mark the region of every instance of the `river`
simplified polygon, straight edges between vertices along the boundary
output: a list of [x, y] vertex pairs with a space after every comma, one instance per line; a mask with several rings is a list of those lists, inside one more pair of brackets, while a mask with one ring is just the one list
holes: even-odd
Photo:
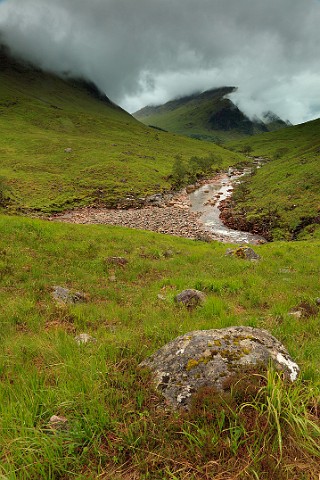
[[191, 211], [196, 212], [201, 214], [199, 218], [205, 229], [212, 234], [217, 241], [241, 244], [254, 244], [265, 243], [266, 239], [261, 236], [246, 232], [234, 230], [224, 225], [220, 217], [220, 212], [219, 207], [220, 203], [232, 194], [234, 184], [238, 181], [241, 176], [250, 172], [248, 170], [241, 174], [225, 174], [219, 175], [193, 192], [189, 194], [189, 199], [191, 206]]

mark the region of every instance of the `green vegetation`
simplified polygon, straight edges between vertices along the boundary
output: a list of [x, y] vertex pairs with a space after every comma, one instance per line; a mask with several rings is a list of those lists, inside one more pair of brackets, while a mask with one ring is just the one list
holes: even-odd
[[278, 117], [270, 112], [267, 113], [262, 121], [256, 120], [252, 121], [237, 108], [236, 105], [226, 96], [236, 89], [233, 87], [224, 87], [215, 89], [170, 101], [163, 105], [152, 107], [145, 107], [133, 115], [139, 120], [146, 124], [172, 132], [200, 140], [204, 140], [222, 144], [228, 141], [239, 139], [267, 131], [271, 131], [286, 127], [288, 125]]
[[221, 171], [223, 164], [221, 160], [214, 155], [209, 155], [206, 157], [199, 157], [193, 156], [187, 161], [183, 160], [179, 154], [175, 158], [172, 169], [172, 173], [170, 179], [174, 188], [180, 188], [188, 183], [192, 183], [196, 182], [199, 178], [208, 177], [213, 174]]
[[320, 235], [320, 167], [320, 139], [319, 135], [320, 119], [310, 122], [271, 133], [253, 137], [244, 141], [230, 144], [234, 148], [242, 152], [250, 148], [250, 155], [259, 156], [273, 160], [266, 164], [251, 177], [244, 181], [235, 194], [234, 214], [236, 218], [245, 217], [248, 223], [264, 233], [269, 232], [269, 236], [274, 239], [301, 239]]
[[[268, 244], [256, 247], [263, 260], [257, 263], [225, 255], [226, 245], [196, 241], [114, 227], [66, 225], [22, 218], [3, 216], [0, 220], [0, 298], [1, 302], [0, 409], [0, 477], [11, 479], [159, 479], [210, 479], [215, 478], [313, 480], [319, 476], [319, 408], [320, 316], [315, 301], [320, 293], [316, 279], [320, 268], [319, 241]], [[288, 386], [271, 370], [268, 375], [253, 372], [235, 380], [230, 392], [220, 396], [209, 390], [200, 391], [189, 413], [174, 413], [163, 409], [161, 397], [154, 393], [148, 373], [136, 368], [143, 359], [170, 340], [191, 330], [228, 327], [234, 325], [248, 325], [267, 329], [284, 343], [302, 370], [300, 381]], [[174, 303], [174, 296], [185, 288], [195, 288], [207, 292], [207, 299], [203, 306], [193, 310], [186, 309]], [[86, 293], [87, 302], [74, 305], [58, 305], [50, 293], [55, 284]], [[48, 427], [52, 414], [68, 418], [67, 426], [59, 431]], [[93, 335], [97, 342], [78, 346], [73, 337], [83, 332]], [[109, 264], [106, 259], [111, 256], [121, 256], [129, 260], [126, 265]], [[289, 314], [301, 304], [305, 305], [302, 319]], [[247, 382], [255, 374], [256, 382]]]
[[170, 189], [172, 185], [170, 178], [174, 159], [178, 154], [184, 162], [194, 156], [201, 158], [214, 158], [217, 165], [227, 167], [240, 161], [242, 157], [212, 144], [188, 139], [146, 127], [118, 107], [98, 97], [93, 87], [79, 82], [67, 82], [45, 73], [17, 64], [6, 57], [1, 59], [0, 76], [0, 206], [13, 211], [50, 213], [77, 206], [90, 205], [113, 205], [128, 195], [138, 197]]
[[[234, 478], [241, 480], [319, 480], [320, 439], [319, 403], [320, 393], [320, 314], [318, 276], [320, 266], [319, 249], [319, 121], [239, 142], [235, 147], [240, 153], [146, 127], [106, 99], [102, 99], [92, 85], [63, 80], [11, 61], [0, 49], [0, 209], [8, 213], [48, 213], [82, 205], [113, 205], [126, 196], [142, 196], [179, 186], [244, 160], [243, 152], [273, 159], [236, 190], [236, 210], [255, 224], [266, 220], [274, 238], [301, 238], [301, 242], [277, 242], [256, 247], [262, 258], [258, 263], [225, 254], [227, 246], [216, 242], [207, 243], [115, 227], [66, 225], [6, 215], [0, 216], [0, 478], [6, 480], [110, 480], [224, 480]], [[222, 328], [240, 324], [265, 328], [282, 341], [301, 368], [300, 379], [290, 386], [276, 372], [246, 371], [234, 377], [221, 395], [208, 387], [198, 392], [188, 413], [169, 411], [153, 388], [150, 373], [138, 368], [140, 361], [177, 336], [196, 329]], [[175, 295], [185, 288], [195, 288], [208, 294], [204, 304], [193, 310], [175, 304]], [[65, 305], [51, 296], [55, 285], [83, 293], [84, 302]], [[75, 336], [87, 332], [97, 341], [78, 345]], [[54, 426], [49, 420], [55, 415], [66, 420]], [[124, 257], [127, 261], [110, 262], [108, 257]]]

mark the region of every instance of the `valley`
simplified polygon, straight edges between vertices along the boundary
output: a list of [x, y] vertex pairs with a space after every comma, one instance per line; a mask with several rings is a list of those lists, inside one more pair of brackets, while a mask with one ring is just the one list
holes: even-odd
[[[200, 181], [195, 185], [190, 185], [180, 192], [164, 195], [154, 195], [145, 199], [142, 204], [133, 208], [120, 209], [92, 208], [77, 209], [48, 217], [52, 221], [61, 221], [67, 223], [116, 225], [126, 227], [153, 231], [166, 234], [207, 241], [214, 240], [224, 242], [244, 244], [257, 244], [267, 242], [264, 238], [253, 233], [232, 229], [225, 225], [221, 219], [220, 205], [231, 196], [235, 182], [244, 174], [239, 172], [231, 175], [219, 174], [213, 178]], [[250, 174], [251, 169], [247, 169], [247, 174]]]
[[[319, 480], [320, 447], [320, 338], [319, 120], [249, 137], [230, 130], [223, 138], [224, 146], [164, 131], [144, 125], [116, 105], [89, 82], [59, 77], [12, 58], [2, 47], [0, 61], [0, 478], [4, 480], [236, 480]], [[183, 348], [171, 355], [180, 360], [180, 371], [195, 378], [219, 357], [240, 362], [221, 394], [209, 383], [193, 394], [189, 410], [173, 411], [160, 391], [168, 380], [163, 375], [157, 391], [152, 373], [140, 364], [177, 337], [186, 335], [191, 340], [192, 332], [230, 328], [266, 330], [283, 344], [298, 366], [292, 383], [267, 357], [267, 366], [246, 367], [251, 337], [208, 343], [203, 355], [182, 360]], [[185, 291], [199, 294], [199, 304], [182, 304], [176, 299]], [[263, 168], [257, 167], [263, 157]]]

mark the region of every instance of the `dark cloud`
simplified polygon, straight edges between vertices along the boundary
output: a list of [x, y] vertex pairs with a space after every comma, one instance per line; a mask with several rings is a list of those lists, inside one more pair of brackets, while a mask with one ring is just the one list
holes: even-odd
[[320, 42], [320, 3], [316, 0], [194, 0], [57, 0], [6, 0], [0, 4], [0, 28], [6, 41], [13, 51], [46, 68], [59, 73], [66, 72], [92, 80], [112, 99], [131, 111], [150, 103], [161, 103], [173, 97], [222, 85], [234, 85], [240, 87], [232, 97], [249, 115], [260, 114], [266, 110], [272, 110], [284, 118], [297, 122], [320, 116], [319, 101], [317, 97], [320, 80], [319, 46]]

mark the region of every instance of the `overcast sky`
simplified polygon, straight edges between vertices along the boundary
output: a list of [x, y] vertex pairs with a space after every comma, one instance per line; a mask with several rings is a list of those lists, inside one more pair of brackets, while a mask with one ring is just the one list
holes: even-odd
[[3, 40], [14, 52], [52, 71], [65, 72], [92, 80], [107, 96], [127, 110], [132, 112], [148, 104], [159, 104], [176, 97], [219, 86], [232, 85], [240, 88], [231, 98], [250, 116], [271, 110], [282, 117], [296, 123], [320, 117], [320, 0], [314, 0], [0, 0], [0, 30]]

